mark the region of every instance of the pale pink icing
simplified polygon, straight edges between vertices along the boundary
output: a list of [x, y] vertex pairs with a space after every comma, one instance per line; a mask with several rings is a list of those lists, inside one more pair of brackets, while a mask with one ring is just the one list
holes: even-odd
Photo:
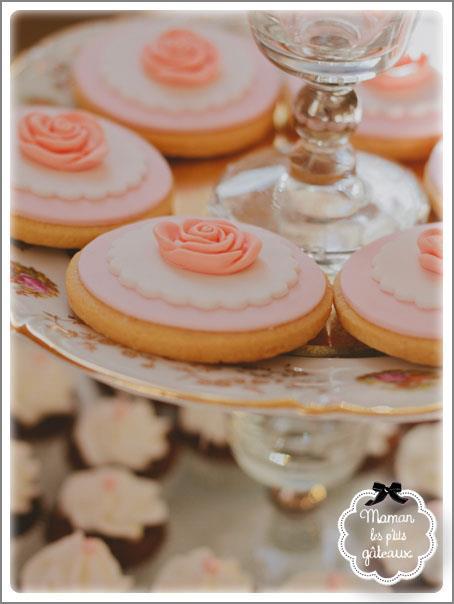
[[145, 177], [137, 187], [131, 189], [120, 195], [110, 195], [101, 199], [90, 200], [86, 199], [68, 200], [56, 198], [43, 198], [30, 192], [14, 189], [12, 193], [12, 208], [14, 213], [31, 219], [54, 224], [60, 224], [80, 226], [89, 225], [106, 225], [124, 221], [140, 215], [151, 209], [160, 202], [170, 193], [172, 186], [172, 174], [166, 161], [154, 147], [130, 132], [130, 136], [137, 138], [137, 143], [143, 147], [148, 169]]
[[421, 54], [417, 60], [412, 60], [410, 56], [406, 55], [399, 60], [391, 69], [368, 81], [365, 85], [373, 89], [392, 91], [415, 89], [431, 79], [431, 71], [426, 54]]
[[164, 221], [158, 222], [154, 229], [154, 233], [157, 240], [161, 256], [168, 262], [181, 268], [195, 272], [216, 275], [222, 275], [236, 273], [243, 270], [252, 264], [258, 256], [262, 245], [260, 240], [251, 233], [241, 231], [236, 225], [225, 220], [205, 219], [187, 219], [180, 226], [174, 222]]
[[229, 34], [232, 38], [232, 44], [244, 46], [244, 52], [253, 55], [255, 63], [255, 78], [248, 90], [242, 97], [223, 106], [210, 109], [205, 109], [201, 112], [182, 111], [177, 114], [160, 110], [151, 110], [127, 100], [105, 85], [100, 77], [100, 58], [102, 54], [103, 40], [102, 36], [86, 45], [80, 52], [73, 65], [73, 75], [79, 89], [94, 105], [104, 110], [116, 119], [126, 122], [137, 127], [143, 127], [161, 131], [184, 132], [209, 131], [238, 126], [263, 114], [271, 109], [280, 94], [281, 80], [279, 72], [261, 54], [250, 41], [234, 34]]
[[[79, 275], [86, 288], [99, 300], [125, 314], [142, 320], [179, 328], [216, 332], [231, 331], [236, 332], [263, 329], [288, 322], [309, 313], [323, 298], [326, 288], [325, 276], [313, 260], [294, 247], [299, 259], [298, 280], [285, 296], [273, 300], [268, 304], [260, 307], [252, 306], [238, 310], [216, 309], [205, 310], [187, 306], [176, 306], [156, 298], [146, 298], [134, 290], [124, 287], [110, 270], [107, 258], [112, 242], [129, 229], [137, 229], [139, 225], [128, 225], [100, 236], [83, 249], [79, 261]], [[139, 223], [141, 225], [150, 224], [150, 232], [161, 219], [153, 219]], [[243, 225], [260, 236], [261, 229]], [[183, 221], [182, 216], [172, 220]]]
[[[378, 240], [366, 246], [353, 254], [343, 267], [340, 276], [341, 289], [348, 303], [361, 317], [374, 324], [397, 333], [414, 337], [437, 339], [441, 338], [442, 309], [423, 309], [414, 304], [400, 301], [390, 294], [383, 291], [380, 285], [372, 276], [372, 262], [378, 253], [385, 244], [398, 238], [401, 234], [397, 233]], [[414, 229], [416, 234], [426, 229], [426, 224]], [[394, 269], [391, 265], [390, 272]], [[404, 274], [401, 280], [405, 280]]]
[[219, 59], [216, 47], [208, 40], [195, 32], [184, 29], [171, 29], [163, 33], [153, 42], [144, 47], [141, 58], [143, 67], [149, 77], [165, 84], [177, 86], [197, 86], [206, 84], [214, 80], [218, 74], [219, 68]]
[[39, 111], [26, 113], [19, 122], [18, 131], [19, 145], [22, 153], [30, 159], [50, 168], [63, 171], [84, 171], [98, 166], [104, 159], [108, 151], [102, 127], [95, 118], [86, 113], [76, 111], [54, 115], [49, 115]]
[[412, 139], [436, 136], [440, 135], [442, 131], [442, 119], [441, 110], [437, 112], [431, 112], [427, 114], [419, 116], [414, 116], [406, 115], [402, 117], [393, 118], [385, 115], [369, 115], [365, 109], [363, 117], [358, 127], [356, 132], [361, 135], [368, 136], [375, 136], [379, 138], [386, 138], [393, 139], [397, 138]]
[[443, 272], [443, 247], [442, 230], [439, 228], [429, 228], [421, 233], [417, 241], [420, 252], [419, 259], [420, 265], [427, 270], [441, 275]]
[[430, 155], [427, 166], [427, 173], [428, 177], [438, 193], [442, 195], [443, 187], [443, 159], [442, 155], [443, 151], [443, 145], [441, 139], [435, 146]]

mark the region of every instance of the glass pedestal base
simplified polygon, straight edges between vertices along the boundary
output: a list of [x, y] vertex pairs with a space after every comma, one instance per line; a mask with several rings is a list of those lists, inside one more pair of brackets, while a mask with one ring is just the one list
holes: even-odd
[[380, 237], [425, 221], [429, 213], [428, 200], [415, 175], [409, 170], [398, 164], [377, 156], [361, 152], [357, 154], [357, 175], [331, 184], [308, 184], [292, 176], [288, 156], [271, 147], [261, 151], [252, 153], [235, 163], [230, 165], [214, 190], [209, 208], [211, 215], [257, 225], [277, 233], [294, 242], [315, 259], [328, 273], [337, 271], [353, 251]]

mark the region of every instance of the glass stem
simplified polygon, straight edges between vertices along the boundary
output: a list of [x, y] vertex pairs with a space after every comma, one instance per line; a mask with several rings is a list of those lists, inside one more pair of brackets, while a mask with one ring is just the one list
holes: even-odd
[[354, 131], [360, 120], [360, 110], [356, 93], [352, 88], [348, 87], [319, 85], [312, 83], [303, 85], [294, 102], [294, 113], [295, 127], [300, 139], [294, 147], [290, 155], [292, 170], [292, 176], [308, 184], [321, 185], [328, 185], [355, 174], [356, 164], [355, 152], [349, 141], [350, 134]]

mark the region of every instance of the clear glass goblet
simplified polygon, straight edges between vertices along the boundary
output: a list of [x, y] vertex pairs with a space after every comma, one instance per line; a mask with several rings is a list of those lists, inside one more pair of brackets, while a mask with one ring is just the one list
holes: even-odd
[[395, 64], [403, 54], [415, 23], [417, 13], [413, 11], [311, 11], [291, 12], [257, 11], [249, 15], [251, 31], [258, 46], [268, 59], [289, 74], [301, 77], [304, 82], [294, 101], [293, 118], [299, 140], [286, 153], [273, 148], [249, 155], [229, 167], [215, 189], [210, 204], [210, 212], [214, 215], [256, 224], [274, 231], [293, 241], [314, 257], [329, 272], [336, 272], [354, 250], [379, 237], [426, 220], [429, 210], [427, 199], [413, 173], [399, 165], [374, 155], [355, 152], [348, 139], [360, 121], [361, 112], [353, 85], [372, 78]]

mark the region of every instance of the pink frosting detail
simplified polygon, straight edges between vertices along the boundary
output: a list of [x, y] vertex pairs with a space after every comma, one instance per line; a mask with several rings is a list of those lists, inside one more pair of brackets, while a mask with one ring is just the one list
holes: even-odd
[[[162, 156], [153, 146], [141, 140], [138, 142], [144, 146], [145, 156], [149, 169], [144, 179], [139, 186], [120, 195], [111, 195], [101, 199], [92, 200], [80, 198], [76, 201], [53, 198], [42, 198], [30, 192], [13, 189], [12, 208], [14, 213], [28, 218], [50, 223], [82, 226], [87, 225], [108, 225], [130, 219], [151, 209], [161, 201], [170, 193], [172, 186], [172, 174], [166, 161]], [[136, 136], [132, 131], [130, 136]]]
[[203, 564], [203, 568], [206, 573], [211, 575], [215, 575], [219, 572], [220, 568], [220, 561], [213, 557], [208, 557], [204, 559]]
[[151, 110], [124, 99], [104, 84], [99, 74], [99, 65], [102, 55], [103, 39], [101, 37], [85, 45], [78, 54], [73, 65], [73, 74], [80, 91], [97, 106], [108, 112], [115, 119], [132, 124], [135, 127], [142, 127], [173, 132], [181, 132], [208, 131], [237, 126], [257, 117], [270, 110], [279, 96], [281, 88], [281, 79], [279, 71], [263, 57], [252, 42], [237, 35], [228, 33], [232, 39], [232, 44], [241, 45], [246, 53], [251, 53], [256, 62], [255, 77], [248, 90], [243, 97], [222, 107], [207, 109], [202, 112], [183, 111], [177, 115], [161, 110]]
[[427, 270], [441, 275], [443, 272], [443, 247], [442, 230], [438, 228], [424, 230], [418, 238], [417, 243], [420, 251], [419, 260], [421, 266]]
[[[342, 292], [350, 305], [358, 314], [370, 322], [396, 333], [416, 337], [435, 339], [441, 338], [442, 309], [422, 309], [415, 305], [402, 302], [382, 290], [380, 284], [372, 277], [372, 263], [383, 245], [398, 237], [399, 233], [376, 240], [353, 254], [345, 264], [340, 275], [340, 281]], [[424, 224], [424, 226], [415, 228], [420, 231], [427, 228]]]
[[154, 228], [154, 232], [161, 256], [168, 262], [184, 269], [199, 273], [218, 275], [225, 275], [240, 272], [252, 264], [260, 252], [262, 245], [261, 241], [253, 233], [242, 232], [236, 225], [224, 220], [211, 220], [187, 219], [181, 225], [167, 221], [158, 223]]
[[428, 62], [428, 58], [426, 54], [421, 54], [417, 60], [412, 60], [410, 56], [406, 55], [399, 60], [390, 70], [367, 82], [367, 86], [373, 89], [395, 91], [404, 89], [415, 88], [428, 82], [431, 78], [431, 70]]
[[88, 170], [98, 166], [104, 159], [108, 151], [102, 128], [94, 118], [82, 112], [72, 112], [55, 115], [49, 115], [35, 110], [23, 116], [19, 123], [18, 130], [19, 146], [22, 152], [26, 157], [43, 165], [57, 170], [74, 172]]
[[[107, 257], [113, 241], [124, 233], [132, 229], [137, 229], [137, 225], [127, 225], [98, 237], [82, 250], [79, 262], [79, 275], [85, 287], [99, 300], [127, 315], [142, 320], [179, 328], [204, 331], [221, 332], [229, 331], [238, 332], [267, 328], [293, 320], [310, 312], [322, 299], [326, 290], [326, 277], [314, 261], [295, 247], [299, 260], [298, 280], [285, 297], [276, 299], [262, 307], [247, 307], [240, 310], [218, 309], [207, 310], [186, 306], [177, 306], [160, 299], [146, 298], [139, 293], [122, 285], [114, 274], [110, 271]], [[140, 224], [150, 224], [150, 232], [161, 219], [152, 219]], [[253, 231], [260, 233], [261, 229], [254, 228]]]
[[181, 29], [172, 29], [163, 33], [153, 42], [144, 47], [141, 58], [143, 67], [149, 77], [165, 84], [179, 86], [197, 86], [209, 83], [215, 79], [219, 72], [219, 58], [217, 49], [211, 42], [202, 36], [189, 30]]
[[117, 485], [117, 481], [115, 477], [113, 476], [106, 476], [103, 480], [103, 486], [106, 491], [112, 491], [116, 489]]

